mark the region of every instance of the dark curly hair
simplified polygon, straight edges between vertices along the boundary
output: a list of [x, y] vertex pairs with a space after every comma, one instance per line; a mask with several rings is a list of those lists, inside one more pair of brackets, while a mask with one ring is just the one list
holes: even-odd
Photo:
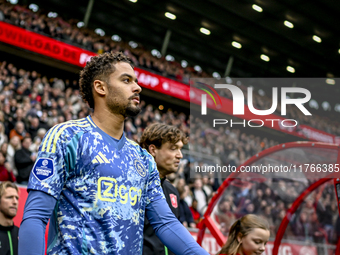
[[108, 52], [92, 57], [90, 61], [86, 65], [82, 71], [81, 69], [79, 82], [80, 90], [80, 94], [84, 101], [88, 103], [89, 107], [94, 109], [94, 100], [92, 90], [94, 80], [98, 79], [107, 82], [107, 79], [116, 69], [114, 65], [119, 62], [124, 62], [128, 63], [133, 67], [131, 59], [125, 55], [121, 52], [114, 53], [112, 52]]
[[174, 126], [158, 123], [154, 123], [146, 128], [144, 131], [140, 140], [140, 146], [148, 150], [149, 146], [149, 145], [153, 144], [154, 145], [159, 149], [164, 143], [169, 142], [173, 144], [175, 144], [180, 141], [182, 141], [184, 145], [188, 143], [188, 139], [185, 135], [183, 131], [182, 131], [178, 128]]

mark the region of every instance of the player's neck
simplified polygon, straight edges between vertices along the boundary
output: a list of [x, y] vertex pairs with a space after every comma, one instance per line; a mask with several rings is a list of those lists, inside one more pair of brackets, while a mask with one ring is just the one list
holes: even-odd
[[1, 226], [6, 227], [13, 226], [14, 222], [13, 224], [13, 219], [6, 218], [0, 211], [0, 224]]
[[169, 173], [166, 169], [162, 168], [160, 165], [157, 165], [157, 167], [159, 174], [160, 179], [162, 179], [166, 178]]
[[104, 110], [100, 110], [96, 111], [93, 111], [95, 112], [91, 115], [92, 119], [97, 126], [106, 133], [111, 136], [119, 140], [122, 136], [124, 129], [124, 117], [121, 115], [116, 115], [108, 112]]

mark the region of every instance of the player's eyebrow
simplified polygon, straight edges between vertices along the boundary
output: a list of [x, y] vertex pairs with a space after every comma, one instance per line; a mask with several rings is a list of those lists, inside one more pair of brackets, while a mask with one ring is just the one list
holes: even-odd
[[[131, 75], [127, 73], [123, 73], [123, 75], [122, 73], [120, 77], [124, 77], [125, 76], [131, 78], [129, 79], [133, 79], [134, 77]], [[138, 83], [138, 79], [136, 78], [135, 78], [135, 82]]]
[[181, 149], [184, 147], [179, 145], [173, 144], [171, 146], [172, 148]]

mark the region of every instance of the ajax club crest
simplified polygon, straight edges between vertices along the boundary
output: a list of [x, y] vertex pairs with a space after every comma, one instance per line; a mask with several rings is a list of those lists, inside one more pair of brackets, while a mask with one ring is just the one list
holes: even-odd
[[134, 160], [134, 165], [136, 170], [141, 177], [145, 177], [146, 175], [146, 170], [142, 163], [137, 159]]

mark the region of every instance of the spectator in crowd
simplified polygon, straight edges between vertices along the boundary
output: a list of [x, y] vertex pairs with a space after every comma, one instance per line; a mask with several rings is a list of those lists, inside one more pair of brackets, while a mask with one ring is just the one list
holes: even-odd
[[206, 194], [208, 198], [212, 197], [213, 193], [213, 189], [210, 183], [210, 179], [208, 175], [203, 175], [202, 179], [203, 187], [202, 187]]
[[[154, 157], [161, 181], [161, 185], [167, 202], [172, 212], [177, 217], [175, 218], [180, 219], [180, 197], [176, 188], [166, 179], [167, 175], [177, 172], [179, 166], [180, 160], [183, 156], [181, 150], [184, 144], [187, 144], [187, 139], [182, 131], [176, 127], [158, 123], [154, 123], [145, 129], [142, 135], [140, 143], [141, 147], [144, 148]], [[143, 254], [153, 254], [157, 255], [166, 254], [173, 254], [160, 240], [156, 235], [151, 225], [145, 216], [144, 232]]]
[[214, 212], [214, 219], [217, 223], [217, 224], [221, 226], [223, 222], [223, 226], [229, 229], [236, 219], [235, 214], [232, 210], [232, 208], [229, 201], [228, 200], [223, 198], [221, 201], [219, 201], [216, 212]]
[[259, 216], [267, 220], [270, 226], [270, 231], [272, 235], [275, 235], [275, 230], [274, 226], [275, 226], [273, 218], [273, 215], [272, 206], [268, 205], [266, 205], [263, 210], [260, 214]]
[[30, 135], [30, 136], [33, 140], [35, 138], [40, 127], [39, 118], [37, 117], [33, 117], [32, 119], [31, 117], [29, 128], [28, 126], [28, 130], [27, 130]]
[[21, 143], [20, 138], [19, 136], [15, 136], [11, 138], [8, 145], [7, 150], [6, 160], [8, 161], [11, 167], [12, 170], [13, 168], [14, 173], [17, 173], [17, 170], [16, 170], [14, 157], [17, 150], [21, 149]]
[[338, 216], [336, 221], [335, 228], [335, 233], [334, 237], [335, 236], [334, 240], [337, 240], [335, 241], [339, 240], [340, 236], [340, 217]]
[[[282, 209], [278, 212], [278, 214], [275, 219], [272, 225], [272, 226], [276, 226], [271, 228], [272, 231], [272, 228], [276, 228], [274, 230], [275, 232], [273, 233], [277, 233], [277, 232], [279, 229], [279, 227], [282, 221], [286, 215], [286, 210]], [[291, 231], [290, 228], [290, 226], [288, 226], [285, 232], [285, 237], [289, 235]], [[272, 219], [273, 219], [273, 217], [269, 218]], [[273, 216], [273, 213], [272, 214]]]
[[[0, 111], [0, 123], [4, 126], [3, 129], [0, 130], [1, 131], [0, 134], [3, 133], [7, 136], [8, 134], [8, 122], [7, 117], [3, 111], [1, 109]], [[0, 91], [0, 106], [2, 107], [3, 104], [2, 103], [6, 98], [6, 96], [3, 90], [1, 88]], [[1, 68], [0, 70], [0, 78], [1, 78]], [[1, 139], [7, 139], [8, 141], [8, 137], [4, 138]], [[1, 140], [0, 141], [2, 141], [1, 143], [5, 142]], [[0, 79], [0, 83], [1, 83], [1, 79]]]
[[245, 203], [245, 206], [242, 212], [243, 216], [245, 214], [253, 214], [255, 209], [254, 204], [251, 202], [249, 201]]
[[311, 228], [312, 234], [311, 232], [313, 242], [320, 243], [322, 243], [325, 238], [326, 237], [327, 237], [326, 231], [323, 231], [323, 230], [317, 216], [317, 214], [315, 211], [311, 216], [310, 222], [311, 224]]
[[43, 139], [47, 131], [43, 128], [39, 128], [38, 132], [37, 130], [37, 135], [35, 136], [29, 149], [33, 154], [36, 153], [38, 153], [39, 145], [40, 147], [41, 142]]
[[194, 180], [194, 184], [192, 188], [192, 193], [195, 200], [196, 198], [197, 202], [197, 211], [203, 215], [206, 208], [208, 204], [208, 196], [203, 188], [202, 179], [199, 177], [198, 177]]
[[270, 187], [267, 187], [265, 190], [264, 195], [264, 199], [267, 201], [268, 205], [274, 205], [276, 200], [276, 199], [275, 195]]
[[334, 222], [336, 222], [336, 218], [334, 218], [338, 215], [338, 211], [337, 204], [332, 202], [330, 194], [326, 194], [329, 195], [329, 200], [324, 201], [323, 204], [325, 205], [324, 212], [321, 208], [317, 211], [318, 217], [318, 219], [323, 227], [328, 237], [327, 241], [331, 243], [334, 233]]
[[16, 121], [15, 128], [10, 131], [9, 139], [10, 137], [10, 139], [15, 136], [17, 136], [21, 139], [19, 140], [23, 140], [24, 137], [28, 137], [30, 136], [28, 132], [25, 129], [24, 123], [22, 121], [18, 121], [17, 123]]
[[[183, 193], [184, 198], [183, 199], [188, 205], [190, 207], [192, 206], [193, 198], [191, 190], [189, 186], [190, 185], [186, 185], [185, 181], [182, 186], [184, 187], [185, 191], [184, 195]], [[178, 187], [180, 187], [179, 184]]]
[[36, 155], [32, 154], [29, 150], [30, 145], [31, 147], [32, 141], [30, 137], [25, 137], [22, 142], [22, 148], [16, 151], [15, 154], [14, 159], [16, 168], [18, 172], [17, 182], [21, 184], [27, 184], [29, 179], [30, 174], [34, 164], [36, 157]]
[[5, 161], [7, 160], [6, 159], [2, 152], [0, 150], [0, 181], [8, 181], [15, 182], [16, 180], [16, 178], [13, 173], [9, 163]]
[[179, 192], [180, 200], [179, 204], [181, 205], [179, 206], [180, 212], [180, 217], [179, 219], [182, 224], [186, 227], [190, 227], [193, 228], [197, 226], [198, 227], [197, 223], [199, 223], [199, 219], [198, 221], [194, 220], [192, 212], [188, 205], [185, 201], [184, 199], [189, 191], [187, 186], [177, 186], [178, 192]]
[[7, 143], [8, 142], [8, 138], [6, 134], [5, 133], [5, 127], [3, 123], [1, 121], [0, 124], [0, 147], [3, 143]]
[[[12, 106], [12, 109], [16, 111], [15, 112], [8, 114], [8, 127], [11, 133], [13, 129], [17, 131], [20, 134], [25, 131], [25, 118], [23, 109], [15, 107], [17, 106], [17, 101], [13, 101], [16, 102], [11, 104], [16, 106]], [[18, 122], [22, 122], [23, 125], [20, 124], [20, 131], [19, 129], [18, 131], [16, 126]], [[10, 132], [9, 137], [11, 138], [13, 135], [12, 136]], [[26, 135], [26, 134], [27, 133], [23, 134]], [[10, 105], [9, 106], [10, 108]]]
[[293, 223], [292, 228], [293, 232], [298, 240], [309, 240], [311, 233], [312, 232], [310, 222], [309, 222], [307, 213], [302, 211], [298, 217], [298, 218], [294, 224]]
[[16, 216], [18, 207], [18, 198], [19, 200], [18, 190], [17, 186], [13, 183], [7, 181], [0, 183], [0, 254], [18, 255], [18, 234], [19, 228], [14, 225], [13, 218]]
[[272, 209], [272, 213], [270, 214], [274, 215], [273, 220], [276, 221], [278, 217], [279, 218], [280, 218], [279, 216], [281, 211], [286, 211], [285, 203], [281, 200], [277, 200], [279, 201], [276, 201], [275, 205]]
[[317, 205], [313, 202], [315, 202], [315, 198], [312, 196], [310, 196], [306, 198], [304, 202], [305, 204], [304, 208], [303, 209], [308, 215], [309, 216], [313, 214], [316, 210], [315, 205]]
[[198, 228], [201, 224], [201, 222], [203, 218], [202, 214], [197, 210], [198, 201], [195, 199], [193, 199], [192, 202], [191, 206], [189, 208], [193, 217], [194, 221], [194, 222]]
[[8, 143], [4, 142], [6, 143], [1, 144], [0, 148], [0, 152], [2, 153], [6, 160], [7, 160], [7, 155]]
[[266, 201], [263, 198], [263, 193], [262, 189], [258, 188], [256, 191], [256, 196], [254, 198], [253, 202], [255, 207], [255, 211], [257, 212], [261, 211], [262, 203], [261, 205], [262, 201]]

